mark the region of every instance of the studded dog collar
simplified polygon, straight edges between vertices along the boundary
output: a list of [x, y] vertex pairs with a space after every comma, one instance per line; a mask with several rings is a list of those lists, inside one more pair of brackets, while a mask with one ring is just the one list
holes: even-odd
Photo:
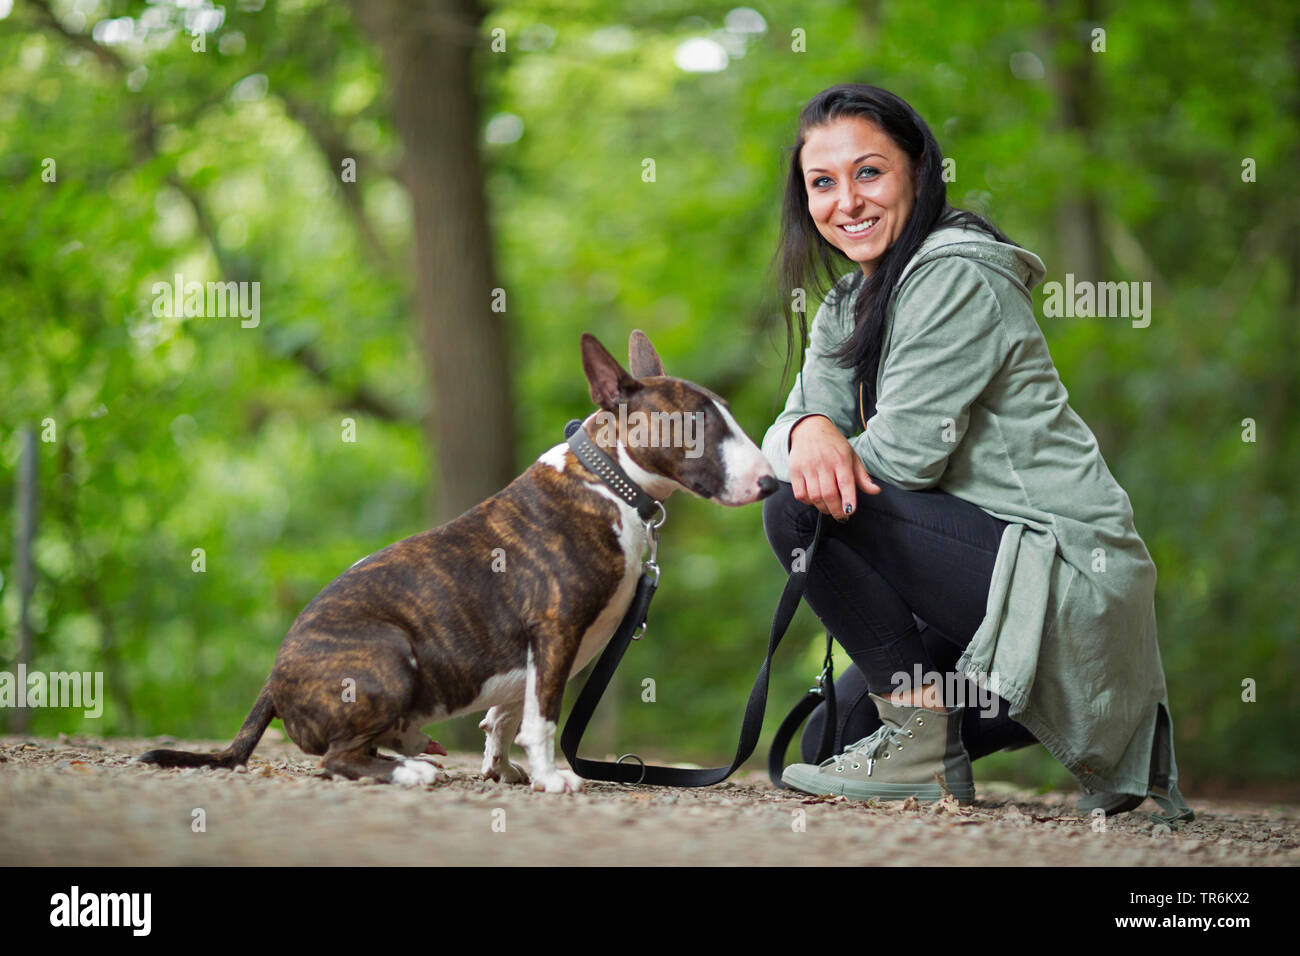
[[636, 484], [612, 458], [592, 442], [581, 425], [581, 421], [575, 419], [566, 425], [565, 433], [569, 446], [584, 466], [595, 474], [620, 498], [636, 510], [644, 522], [650, 522], [662, 509], [661, 503], [652, 497]]

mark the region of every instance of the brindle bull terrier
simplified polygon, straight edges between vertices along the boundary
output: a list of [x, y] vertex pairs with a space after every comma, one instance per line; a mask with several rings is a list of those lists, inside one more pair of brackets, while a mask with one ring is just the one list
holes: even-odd
[[[420, 730], [426, 724], [486, 708], [483, 778], [525, 784], [530, 776], [507, 758], [511, 739], [525, 748], [533, 789], [556, 793], [581, 790], [581, 778], [555, 766], [555, 737], [565, 683], [603, 648], [624, 616], [634, 593], [649, 535], [644, 509], [679, 489], [734, 507], [759, 501], [778, 488], [773, 469], [718, 395], [698, 385], [666, 375], [660, 358], [644, 333], [634, 331], [629, 342], [630, 375], [591, 334], [582, 335], [581, 352], [592, 398], [601, 409], [581, 424], [587, 438], [609, 458], [587, 452], [593, 472], [566, 442], [551, 448], [505, 489], [442, 526], [411, 536], [357, 562], [321, 591], [298, 616], [280, 648], [270, 676], [231, 746], [211, 754], [153, 749], [139, 760], [167, 767], [244, 765], [273, 717], [280, 717], [290, 739], [334, 775], [410, 785], [430, 784], [446, 776], [433, 762], [379, 755], [381, 746], [407, 757], [446, 752]], [[646, 420], [672, 420], [698, 424], [697, 441], [644, 441]], [[614, 460], [644, 494], [629, 504], [628, 485], [602, 461]]]

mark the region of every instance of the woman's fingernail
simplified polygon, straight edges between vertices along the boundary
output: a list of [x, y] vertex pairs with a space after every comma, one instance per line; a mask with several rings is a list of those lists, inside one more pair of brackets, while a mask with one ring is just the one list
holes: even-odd
[[853, 510], [853, 504], [845, 504], [844, 511], [846, 515], [851, 514]]

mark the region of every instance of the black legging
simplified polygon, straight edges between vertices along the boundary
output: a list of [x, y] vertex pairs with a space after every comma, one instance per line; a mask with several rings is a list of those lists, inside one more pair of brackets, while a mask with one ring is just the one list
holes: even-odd
[[[822, 539], [809, 572], [805, 600], [854, 663], [835, 683], [837, 698], [836, 751], [878, 729], [881, 722], [867, 691], [886, 696], [895, 688], [894, 675], [902, 671], [911, 677], [917, 664], [923, 673], [949, 674], [984, 617], [991, 575], [1005, 523], [974, 505], [939, 490], [906, 491], [876, 479], [881, 494], [857, 493], [857, 509], [843, 524], [826, 517]], [[779, 490], [764, 501], [763, 520], [769, 542], [787, 573], [799, 549], [806, 549], [811, 542], [818, 511], [794, 498], [790, 483], [781, 481]], [[972, 759], [1000, 750], [1036, 742], [1028, 730], [1008, 717], [1006, 701], [994, 695], [996, 714], [987, 714], [969, 697], [963, 713], [962, 737]], [[803, 761], [814, 761], [825, 718], [823, 704], [811, 715], [802, 740]]]

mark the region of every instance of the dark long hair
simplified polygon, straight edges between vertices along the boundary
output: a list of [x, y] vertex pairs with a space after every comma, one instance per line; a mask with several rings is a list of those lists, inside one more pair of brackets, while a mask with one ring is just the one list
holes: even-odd
[[[854, 368], [853, 388], [864, 387], [864, 416], [869, 417], [875, 406], [875, 387], [888, 306], [903, 269], [935, 227], [961, 224], [980, 229], [1002, 242], [1017, 245], [983, 217], [948, 205], [939, 146], [926, 123], [904, 100], [884, 89], [864, 84], [840, 84], [819, 92], [801, 111], [796, 140], [791, 152], [782, 209], [780, 241], [776, 255], [786, 328], [787, 355], [781, 389], [796, 359], [803, 356], [808, 340], [807, 311], [795, 312], [791, 301], [794, 290], [803, 289], [807, 298], [825, 299], [834, 290], [829, 306], [839, 301], [837, 296], [858, 294], [855, 304], [853, 333], [829, 355], [842, 367]], [[836, 289], [837, 272], [852, 262], [820, 234], [808, 211], [808, 198], [801, 166], [801, 152], [809, 131], [842, 117], [858, 117], [869, 121], [883, 131], [910, 158], [917, 188], [915, 203], [897, 240], [887, 248], [869, 279], [859, 268]], [[799, 350], [794, 350], [797, 327]]]

